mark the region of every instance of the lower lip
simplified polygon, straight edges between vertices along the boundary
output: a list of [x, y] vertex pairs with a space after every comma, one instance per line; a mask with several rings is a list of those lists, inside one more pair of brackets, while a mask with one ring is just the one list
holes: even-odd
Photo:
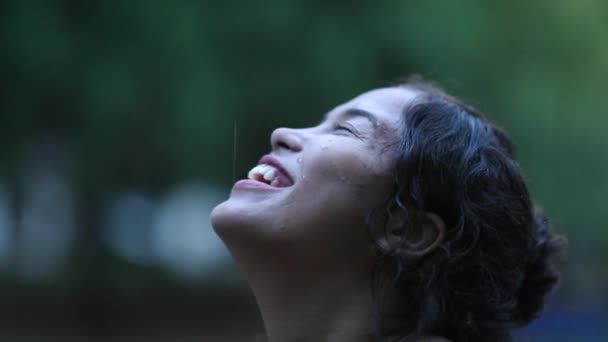
[[273, 191], [280, 190], [281, 188], [268, 185], [268, 184], [258, 181], [247, 179], [243, 179], [245, 180], [240, 180], [234, 184], [233, 189], [247, 189], [264, 190], [268, 191], [269, 190]]

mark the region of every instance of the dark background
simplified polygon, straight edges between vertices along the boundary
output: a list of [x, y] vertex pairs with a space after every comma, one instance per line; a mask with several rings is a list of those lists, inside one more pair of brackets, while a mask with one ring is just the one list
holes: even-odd
[[568, 236], [570, 245], [559, 262], [564, 278], [560, 291], [551, 298], [543, 318], [518, 333], [518, 341], [602, 341], [608, 338], [608, 268], [603, 261], [608, 255], [608, 211], [605, 206], [608, 191], [608, 155], [606, 95], [608, 88], [608, 2], [599, 0], [557, 1], [294, 1], [147, 1], [7, 0], [0, 2], [0, 341], [207, 341], [260, 340], [262, 329], [250, 291], [208, 223], [209, 210], [227, 196], [233, 180], [242, 177], [269, 148], [269, 134], [275, 126], [312, 126], [334, 106], [368, 89], [394, 83], [414, 73], [439, 82], [450, 92], [472, 103], [512, 134], [534, 198], [543, 206], [556, 229]]

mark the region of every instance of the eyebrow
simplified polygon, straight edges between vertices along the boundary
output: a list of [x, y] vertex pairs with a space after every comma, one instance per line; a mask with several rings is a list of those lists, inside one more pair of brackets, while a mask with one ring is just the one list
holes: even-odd
[[[372, 113], [362, 109], [352, 108], [350, 108], [339, 114], [339, 116], [348, 117], [362, 117], [366, 119], [371, 123], [375, 130], [376, 127], [377, 129], [378, 122], [378, 118], [373, 114]], [[329, 112], [327, 115], [326, 113], [324, 120], [326, 120], [329, 116]]]

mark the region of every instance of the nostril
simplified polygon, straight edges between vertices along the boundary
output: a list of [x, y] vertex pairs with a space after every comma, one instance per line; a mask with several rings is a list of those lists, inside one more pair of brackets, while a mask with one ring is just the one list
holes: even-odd
[[300, 138], [296, 130], [287, 128], [276, 128], [271, 135], [271, 146], [275, 149], [287, 150], [288, 151], [297, 152], [301, 149], [300, 142]]

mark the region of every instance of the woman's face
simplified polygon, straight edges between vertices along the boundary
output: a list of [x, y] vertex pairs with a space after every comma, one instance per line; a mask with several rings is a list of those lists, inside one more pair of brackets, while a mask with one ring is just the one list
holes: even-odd
[[329, 257], [342, 259], [364, 254], [362, 248], [372, 251], [365, 225], [365, 219], [369, 210], [380, 204], [389, 195], [392, 184], [391, 172], [395, 157], [396, 145], [399, 141], [399, 129], [401, 114], [404, 108], [417, 95], [411, 90], [400, 88], [381, 88], [364, 93], [330, 111], [319, 125], [301, 129], [279, 128], [272, 133], [270, 158], [262, 158], [261, 163], [271, 165], [253, 168], [250, 177], [255, 179], [236, 182], [229, 199], [216, 207], [211, 216], [213, 227], [233, 253], [239, 249], [252, 249], [262, 253], [267, 252], [276, 257], [296, 258], [300, 255], [314, 253], [325, 258]]

